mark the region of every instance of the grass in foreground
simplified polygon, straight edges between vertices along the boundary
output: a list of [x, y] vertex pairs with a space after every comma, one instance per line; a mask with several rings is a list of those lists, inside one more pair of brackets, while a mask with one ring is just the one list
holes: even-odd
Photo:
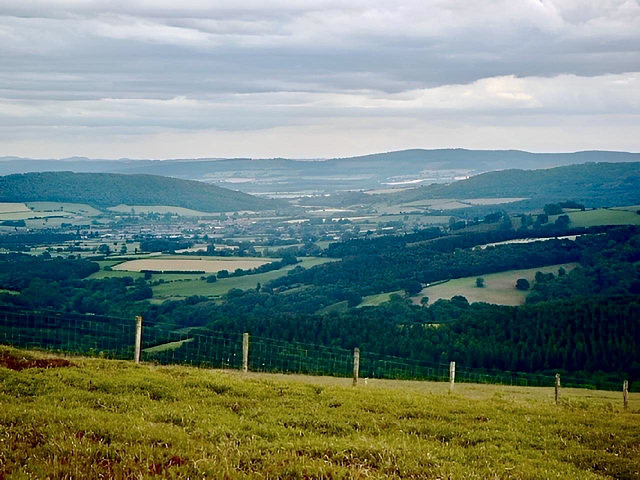
[[[140, 478], [154, 476], [204, 478], [264, 477], [269, 478], [337, 477], [364, 478], [636, 478], [640, 473], [640, 399], [634, 394], [630, 411], [622, 412], [612, 392], [563, 391], [563, 400], [558, 407], [552, 404], [552, 389], [457, 385], [455, 394], [448, 394], [444, 383], [370, 381], [356, 388], [348, 387], [350, 380], [212, 371], [181, 367], [137, 366], [129, 362], [71, 358], [71, 366], [14, 370], [0, 366], [0, 478]], [[44, 355], [0, 347], [5, 356], [40, 358]]]

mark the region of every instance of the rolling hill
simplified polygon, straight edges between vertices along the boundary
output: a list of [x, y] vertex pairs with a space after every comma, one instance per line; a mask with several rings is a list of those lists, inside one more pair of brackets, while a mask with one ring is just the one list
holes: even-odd
[[509, 168], [534, 169], [592, 162], [640, 162], [640, 153], [601, 151], [590, 151], [570, 153], [531, 153], [517, 150], [487, 151], [459, 149], [440, 149], [436, 150], [412, 149], [346, 158], [320, 159], [312, 161], [280, 158], [266, 159], [235, 158], [231, 159], [115, 160], [100, 160], [76, 157], [57, 160], [39, 160], [11, 157], [0, 158], [0, 174], [7, 174], [48, 171], [101, 172], [109, 173], [152, 174], [202, 181], [227, 186], [249, 193], [286, 192], [305, 190], [329, 191], [375, 189], [383, 185], [407, 182], [438, 183], [448, 183], [460, 177]]
[[391, 198], [393, 203], [403, 203], [426, 199], [443, 198], [475, 198], [526, 197], [537, 203], [544, 203], [569, 199], [585, 203], [592, 207], [599, 207], [615, 205], [634, 205], [640, 203], [640, 161], [626, 163], [591, 163], [536, 170], [524, 170], [516, 169], [488, 172], [446, 185], [442, 184], [434, 184], [394, 194]]
[[0, 177], [0, 202], [22, 202], [45, 201], [84, 203], [103, 208], [124, 204], [131, 205], [167, 205], [186, 208], [206, 212], [221, 212], [247, 210], [257, 211], [277, 208], [282, 205], [277, 201], [256, 197], [243, 193], [200, 182], [153, 175], [131, 175], [103, 173], [41, 172], [37, 173], [16, 174]]

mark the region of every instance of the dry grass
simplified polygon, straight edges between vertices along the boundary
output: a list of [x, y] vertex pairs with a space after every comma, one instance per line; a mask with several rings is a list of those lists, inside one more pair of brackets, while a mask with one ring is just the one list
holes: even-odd
[[[640, 474], [640, 413], [637, 394], [632, 394], [632, 407], [623, 413], [619, 400], [599, 392], [564, 392], [560, 406], [553, 405], [549, 389], [461, 385], [451, 394], [439, 383], [369, 381], [367, 386], [349, 387], [350, 380], [213, 371], [182, 367], [136, 366], [129, 362], [74, 358], [72, 368], [10, 370], [0, 366], [0, 478], [16, 478], [298, 478], [557, 478], [568, 479], [637, 478]], [[34, 358], [42, 355], [3, 348], [5, 354]]]

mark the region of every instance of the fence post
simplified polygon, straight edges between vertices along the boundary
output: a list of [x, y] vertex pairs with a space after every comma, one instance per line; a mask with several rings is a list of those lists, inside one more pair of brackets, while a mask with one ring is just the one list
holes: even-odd
[[242, 369], [243, 373], [249, 372], [248, 371], [248, 366], [249, 344], [249, 334], [244, 332], [243, 337], [243, 364]]
[[558, 373], [556, 373], [555, 378], [555, 403], [557, 406], [558, 402], [560, 385], [560, 374]]
[[134, 359], [135, 363], [139, 363], [141, 359], [142, 336], [142, 332], [143, 316], [136, 316], [136, 331], [135, 350]]
[[451, 361], [450, 364], [449, 374], [450, 378], [450, 391], [453, 391], [455, 381], [456, 363], [455, 361]]
[[356, 347], [354, 350], [354, 357], [353, 378], [353, 386], [356, 386], [358, 382], [359, 372], [360, 354], [360, 350]]
[[625, 411], [628, 407], [628, 380], [624, 380], [623, 385], [623, 404]]

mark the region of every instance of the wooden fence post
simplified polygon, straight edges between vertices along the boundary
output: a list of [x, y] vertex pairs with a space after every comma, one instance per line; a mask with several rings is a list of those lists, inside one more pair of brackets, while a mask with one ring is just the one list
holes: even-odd
[[358, 382], [359, 372], [360, 354], [360, 350], [356, 347], [354, 350], [354, 357], [353, 378], [353, 386], [356, 386]]
[[625, 411], [628, 407], [628, 380], [624, 380], [623, 385], [623, 404]]
[[455, 382], [456, 365], [456, 361], [451, 361], [450, 364], [450, 391], [453, 391], [454, 386]]
[[560, 381], [560, 374], [558, 373], [556, 373], [555, 378], [555, 403], [557, 406], [559, 397]]
[[134, 359], [135, 363], [139, 363], [141, 359], [142, 336], [142, 332], [143, 316], [136, 316], [136, 331], [135, 350]]
[[248, 366], [249, 344], [249, 334], [244, 332], [243, 337], [243, 364], [242, 369], [243, 373], [247, 373], [248, 371]]

